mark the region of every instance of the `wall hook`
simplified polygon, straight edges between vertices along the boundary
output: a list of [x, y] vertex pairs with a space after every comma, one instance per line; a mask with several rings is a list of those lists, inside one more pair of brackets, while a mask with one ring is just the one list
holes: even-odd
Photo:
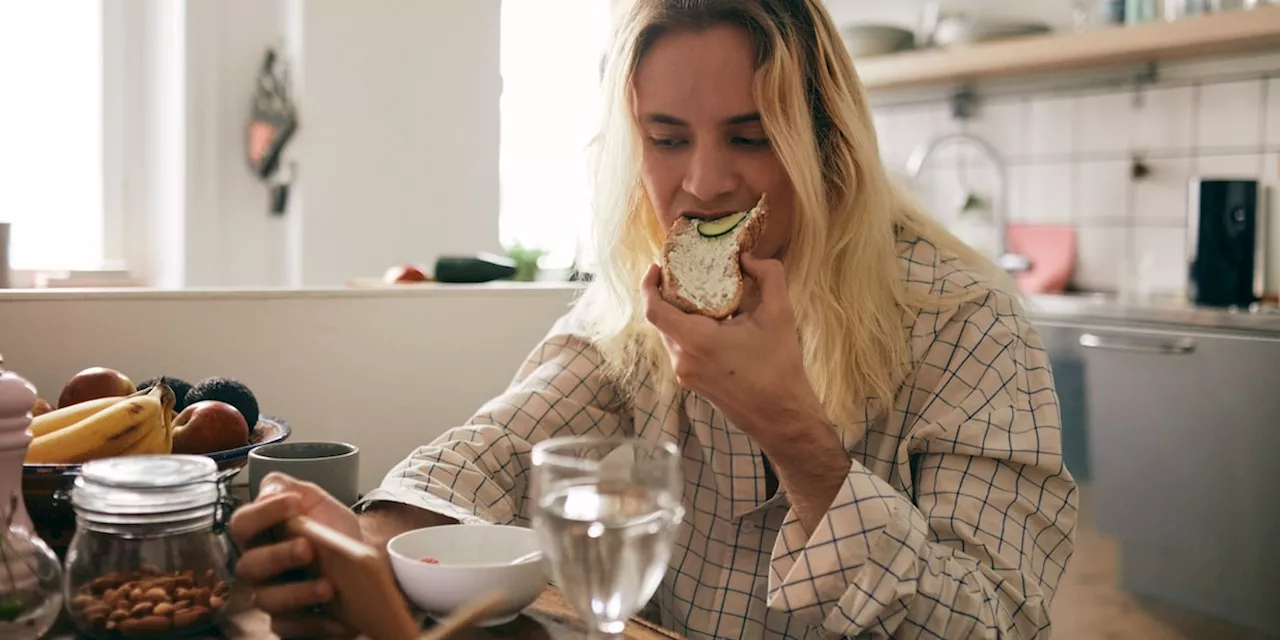
[[963, 121], [971, 118], [979, 103], [979, 97], [974, 91], [971, 86], [966, 85], [956, 90], [950, 95], [948, 100], [951, 110], [951, 114], [954, 119]]
[[1143, 180], [1151, 174], [1151, 169], [1143, 157], [1139, 155], [1134, 155], [1131, 161], [1130, 175], [1133, 180]]

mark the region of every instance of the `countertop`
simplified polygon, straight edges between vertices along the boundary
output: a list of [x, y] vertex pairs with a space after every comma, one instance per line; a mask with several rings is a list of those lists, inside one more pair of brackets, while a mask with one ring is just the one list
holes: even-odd
[[[89, 289], [0, 290], [0, 303], [148, 300], [159, 301], [227, 300], [312, 300], [342, 298], [402, 298], [431, 297], [494, 298], [518, 300], [541, 296], [562, 296], [582, 291], [582, 284], [558, 282], [514, 283], [500, 282], [475, 285], [428, 283], [424, 284], [374, 287], [291, 288], [208, 288], [169, 290], [139, 288]], [[1195, 306], [1178, 297], [1154, 297], [1142, 300], [1126, 300], [1114, 295], [1085, 293], [1057, 295], [1027, 295], [1024, 300], [1025, 309], [1033, 321], [1044, 323], [1130, 323], [1159, 326], [1171, 329], [1225, 330], [1280, 337], [1280, 307], [1269, 306], [1254, 310], [1231, 310]]]
[[1204, 307], [1191, 304], [1184, 299], [1171, 297], [1165, 298], [1155, 297], [1143, 300], [1125, 300], [1115, 296], [1103, 294], [1081, 294], [1077, 295], [1030, 295], [1026, 297], [1025, 308], [1028, 315], [1034, 322], [1053, 324], [1097, 323], [1108, 324], [1135, 324], [1173, 330], [1216, 330], [1280, 337], [1280, 308], [1273, 306], [1258, 306], [1251, 310]]

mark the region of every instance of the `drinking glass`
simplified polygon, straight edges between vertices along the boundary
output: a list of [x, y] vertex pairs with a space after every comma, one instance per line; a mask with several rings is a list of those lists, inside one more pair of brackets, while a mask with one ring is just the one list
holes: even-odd
[[591, 638], [619, 637], [627, 621], [650, 600], [666, 572], [675, 533], [684, 515], [679, 450], [672, 444], [625, 438], [611, 439], [559, 438], [539, 442], [532, 451], [533, 528], [537, 530], [560, 592], [585, 621]]

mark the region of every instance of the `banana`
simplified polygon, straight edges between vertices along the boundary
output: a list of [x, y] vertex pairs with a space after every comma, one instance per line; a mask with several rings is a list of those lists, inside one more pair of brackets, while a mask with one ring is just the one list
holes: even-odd
[[128, 397], [72, 425], [33, 439], [28, 449], [26, 461], [33, 463], [76, 463], [119, 455], [145, 440], [155, 432], [159, 432], [165, 443], [172, 438], [167, 432], [171, 429], [170, 415], [175, 397], [166, 385], [158, 384], [145, 393]]
[[115, 396], [82, 402], [39, 415], [33, 418], [30, 425], [30, 429], [33, 437], [43, 436], [73, 425], [88, 417], [105, 409], [124, 399], [124, 396]]
[[[172, 453], [173, 422], [177, 414], [171, 410], [173, 405], [167, 397], [162, 397], [161, 402], [164, 408], [158, 413], [162, 423], [159, 427], [153, 427], [139, 440], [122, 451], [118, 455], [147, 455], [168, 454]], [[171, 393], [168, 397], [173, 397]]]
[[121, 451], [118, 455], [171, 454], [171, 447], [169, 429], [162, 425], [158, 427], [151, 427], [141, 439]]

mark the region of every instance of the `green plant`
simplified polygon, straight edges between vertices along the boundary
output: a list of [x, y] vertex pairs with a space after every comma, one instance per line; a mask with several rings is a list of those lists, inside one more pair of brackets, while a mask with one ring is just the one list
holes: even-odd
[[539, 269], [539, 261], [547, 252], [541, 249], [528, 248], [518, 242], [507, 250], [507, 254], [516, 264], [516, 273], [511, 279], [515, 281], [532, 281], [536, 279]]

